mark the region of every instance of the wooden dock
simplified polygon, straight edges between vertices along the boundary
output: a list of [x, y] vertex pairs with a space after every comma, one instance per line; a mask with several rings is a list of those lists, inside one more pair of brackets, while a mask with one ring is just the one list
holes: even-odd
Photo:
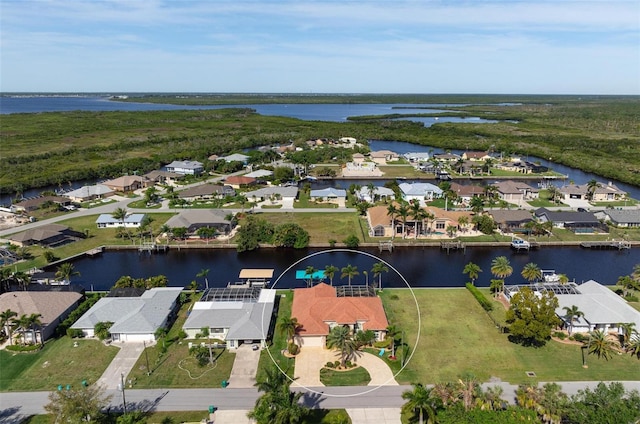
[[102, 252], [103, 254], [104, 247], [102, 246], [98, 247], [97, 247], [86, 252], [86, 255], [90, 257], [93, 257], [101, 254]]
[[391, 241], [380, 241], [379, 244], [379, 250], [380, 252], [385, 251], [393, 252], [393, 241], [389, 240]]
[[581, 242], [580, 245], [582, 248], [597, 249], [603, 250], [612, 249], [619, 249], [617, 250], [630, 249], [631, 247], [631, 243], [627, 241], [623, 240], [606, 240], [608, 241], [603, 241]]
[[457, 241], [442, 241], [440, 245], [441, 249], [446, 250], [448, 255], [450, 251], [451, 250], [461, 250], [466, 253], [466, 245], [460, 241], [459, 240]]
[[165, 245], [161, 245], [154, 243], [143, 243], [138, 247], [138, 251], [141, 253], [148, 253], [150, 254], [156, 252], [166, 252], [169, 246]]

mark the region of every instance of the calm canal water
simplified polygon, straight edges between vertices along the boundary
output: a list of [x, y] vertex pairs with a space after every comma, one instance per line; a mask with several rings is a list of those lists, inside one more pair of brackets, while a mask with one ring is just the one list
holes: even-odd
[[[323, 270], [327, 264], [341, 268], [350, 264], [358, 267], [360, 274], [352, 279], [352, 284], [365, 284], [367, 277], [362, 271], [367, 271], [370, 283], [373, 278], [371, 268], [379, 258], [387, 262], [400, 273], [412, 287], [463, 287], [469, 279], [461, 272], [468, 262], [475, 262], [483, 270], [476, 284], [484, 287], [489, 286], [491, 261], [497, 256], [506, 255], [513, 268], [513, 275], [507, 279], [507, 285], [525, 282], [520, 274], [525, 264], [533, 261], [542, 269], [551, 269], [564, 274], [578, 283], [592, 279], [604, 284], [615, 284], [619, 276], [631, 274], [634, 265], [640, 262], [640, 255], [636, 248], [624, 251], [610, 250], [592, 250], [575, 247], [552, 248], [547, 246], [528, 253], [516, 253], [509, 248], [467, 248], [465, 252], [447, 252], [437, 248], [397, 248], [392, 252], [380, 252], [376, 249], [358, 249], [378, 258], [354, 252], [317, 249], [262, 249], [252, 252], [237, 253], [234, 249], [217, 249], [205, 250], [193, 249], [154, 254], [140, 253], [136, 251], [118, 251], [108, 252], [93, 258], [83, 258], [72, 262], [81, 275], [71, 280], [89, 289], [108, 290], [120, 276], [125, 275], [140, 278], [162, 274], [167, 276], [171, 286], [185, 286], [195, 279], [204, 287], [204, 279], [195, 277], [202, 269], [209, 269], [208, 279], [211, 287], [224, 287], [230, 282], [236, 282], [241, 268], [274, 268], [274, 280], [283, 273], [277, 288], [304, 287], [304, 281], [295, 280], [295, 271], [311, 266]], [[401, 277], [390, 268], [390, 272], [383, 275], [383, 287], [406, 287]], [[347, 284], [347, 278], [341, 279], [339, 271], [334, 278], [334, 284]], [[317, 254], [305, 260], [285, 271], [303, 257]]]

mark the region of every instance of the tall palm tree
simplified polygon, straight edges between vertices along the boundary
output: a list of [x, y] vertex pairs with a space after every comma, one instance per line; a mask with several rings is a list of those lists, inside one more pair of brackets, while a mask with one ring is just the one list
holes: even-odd
[[409, 208], [409, 207], [406, 202], [403, 202], [399, 207], [397, 212], [399, 217], [401, 218], [402, 224], [402, 237], [404, 240], [405, 236], [405, 231], [407, 219], [410, 213]]
[[478, 196], [474, 195], [471, 199], [470, 202], [470, 206], [471, 210], [477, 214], [482, 212], [484, 209], [484, 200]]
[[459, 227], [462, 232], [466, 232], [468, 224], [469, 224], [469, 217], [465, 215], [461, 215], [463, 216], [458, 217], [457, 222]]
[[359, 275], [359, 273], [356, 266], [351, 266], [353, 265], [349, 264], [347, 266], [342, 268], [341, 271], [341, 278], [348, 277], [348, 283], [351, 287], [351, 283], [352, 277]]
[[283, 386], [288, 385], [290, 382], [286, 376], [277, 367], [273, 366], [266, 367], [263, 374], [259, 377], [254, 385], [262, 392], [269, 393], [275, 392]]
[[[33, 313], [29, 315], [24, 314], [17, 320], [18, 330], [22, 333], [23, 343], [26, 343], [25, 333], [32, 332], [34, 340], [34, 342], [37, 342], [37, 335], [35, 329], [41, 327], [42, 323], [40, 319], [43, 316], [40, 314]], [[40, 337], [40, 341], [42, 342], [42, 337]]]
[[374, 183], [372, 181], [371, 183], [367, 184], [366, 188], [367, 187], [371, 201], [371, 203], [375, 203], [375, 195], [376, 187]]
[[593, 200], [595, 192], [598, 187], [600, 187], [600, 183], [599, 183], [594, 179], [593, 179], [587, 182], [587, 195], [588, 200]]
[[570, 336], [573, 328], [573, 324], [574, 318], [578, 318], [585, 315], [584, 314], [581, 310], [580, 312], [579, 308], [575, 305], [570, 306], [572, 307], [568, 307], [566, 306], [562, 308], [566, 311], [565, 316], [569, 322], [569, 334]]
[[417, 411], [419, 418], [419, 423], [424, 424], [424, 416], [426, 415], [427, 419], [427, 423], [434, 423], [436, 419], [436, 408], [433, 396], [432, 395], [432, 389], [424, 387], [421, 383], [413, 383], [413, 389], [402, 392], [402, 398], [407, 401], [402, 407], [403, 412], [408, 413], [413, 411], [414, 415]]
[[386, 338], [391, 340], [391, 346], [392, 352], [391, 356], [395, 358], [395, 353], [396, 337], [401, 334], [401, 331], [394, 325], [389, 325], [386, 329]]
[[396, 238], [395, 237], [396, 229], [395, 223], [395, 219], [398, 213], [398, 209], [393, 202], [388, 205], [387, 210], [387, 214], [391, 217], [392, 235], [392, 239]]
[[341, 366], [345, 367], [347, 359], [349, 360], [355, 356], [358, 347], [356, 342], [353, 337], [351, 330], [348, 326], [335, 326], [330, 332], [326, 339], [327, 347], [339, 350]]
[[622, 331], [621, 343], [621, 347], [625, 348], [627, 346], [630, 341], [633, 334], [638, 334], [636, 330], [635, 329], [635, 325], [634, 321], [629, 323], [619, 323], [618, 326]]
[[598, 358], [602, 358], [608, 361], [613, 355], [614, 351], [614, 343], [608, 338], [606, 333], [600, 330], [596, 330], [591, 332], [587, 346], [589, 354], [595, 354]]
[[55, 276], [58, 281], [62, 281], [70, 283], [70, 278], [73, 276], [79, 276], [80, 272], [76, 271], [73, 264], [69, 262], [65, 262], [60, 265], [57, 269]]
[[324, 276], [330, 279], [330, 285], [334, 284], [333, 283], [333, 279], [335, 275], [336, 272], [340, 270], [339, 269], [333, 265], [326, 265], [324, 271]]
[[121, 222], [121, 223], [124, 228], [124, 222], [128, 214], [128, 211], [124, 208], [119, 207], [113, 211], [111, 215], [115, 219]]
[[9, 345], [13, 344], [12, 339], [12, 335], [13, 325], [11, 324], [16, 323], [14, 319], [18, 314], [10, 309], [8, 309], [0, 313], [0, 327], [4, 328], [5, 333], [9, 339]]
[[31, 281], [31, 277], [29, 275], [22, 271], [17, 271], [12, 274], [12, 278], [17, 284], [19, 288], [26, 291]]
[[534, 263], [530, 262], [525, 265], [522, 270], [521, 274], [529, 283], [542, 279], [542, 272], [538, 265]]
[[506, 256], [500, 256], [493, 259], [491, 266], [491, 273], [500, 280], [502, 280], [501, 286], [499, 292], [503, 290], [504, 283], [504, 279], [508, 277], [512, 274], [513, 270], [512, 266]]
[[635, 336], [626, 346], [626, 352], [630, 353], [631, 355], [637, 357], [640, 361], [640, 336]]
[[466, 264], [463, 270], [463, 274], [466, 274], [471, 280], [471, 284], [473, 285], [475, 284], [475, 280], [479, 277], [479, 273], [483, 270], [476, 264], [472, 262], [468, 262], [470, 263]]
[[300, 325], [296, 317], [289, 317], [283, 316], [278, 323], [278, 331], [282, 334], [286, 335], [288, 344], [294, 342], [294, 338], [300, 328]]
[[413, 201], [410, 205], [410, 214], [414, 221], [414, 237], [416, 240], [419, 232], [418, 228], [423, 226], [423, 221], [426, 217], [427, 213], [422, 207], [418, 201]]
[[372, 271], [374, 279], [377, 277], [378, 279], [378, 288], [381, 289], [382, 287], [381, 277], [383, 272], [388, 272], [389, 270], [387, 266], [382, 262], [378, 262], [373, 264], [372, 268], [371, 272]]
[[467, 376], [458, 380], [457, 387], [458, 396], [462, 401], [465, 411], [468, 411], [473, 408], [478, 392], [479, 383], [477, 381], [474, 376]]
[[502, 387], [498, 386], [493, 386], [487, 388], [483, 390], [479, 388], [479, 395], [478, 402], [481, 410], [499, 410], [503, 408], [505, 402], [502, 398], [504, 391]]
[[198, 273], [196, 275], [197, 278], [204, 278], [205, 284], [205, 289], [209, 289], [208, 277], [209, 269], [200, 269], [202, 270]]
[[305, 270], [305, 275], [307, 278], [307, 286], [310, 287], [313, 285], [313, 281], [314, 275], [318, 270], [315, 267], [311, 266], [307, 266]]

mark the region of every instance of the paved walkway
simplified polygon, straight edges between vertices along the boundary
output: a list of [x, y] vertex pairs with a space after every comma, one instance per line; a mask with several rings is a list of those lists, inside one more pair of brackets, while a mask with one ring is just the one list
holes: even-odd
[[[340, 358], [336, 351], [327, 349], [320, 347], [303, 347], [300, 352], [296, 357], [294, 380], [292, 387], [315, 387], [324, 386], [320, 380], [320, 369], [328, 362], [334, 362]], [[360, 352], [360, 355], [356, 358], [355, 362], [366, 369], [370, 375], [371, 379], [369, 386], [393, 385], [398, 385], [390, 369], [383, 360], [371, 354], [364, 352]]]
[[236, 350], [236, 354], [229, 380], [229, 388], [253, 388], [256, 382], [256, 375], [260, 354], [260, 350], [253, 350], [251, 344], [243, 344]]
[[116, 342], [111, 344], [118, 347], [120, 347], [119, 351], [97, 382], [97, 384], [102, 386], [106, 389], [117, 389], [122, 377], [126, 378], [134, 366], [140, 356], [144, 350], [144, 346], [142, 342], [138, 343], [131, 342], [121, 343]]
[[350, 416], [352, 424], [372, 424], [376, 423], [381, 424], [401, 424], [401, 408], [347, 408], [345, 412]]

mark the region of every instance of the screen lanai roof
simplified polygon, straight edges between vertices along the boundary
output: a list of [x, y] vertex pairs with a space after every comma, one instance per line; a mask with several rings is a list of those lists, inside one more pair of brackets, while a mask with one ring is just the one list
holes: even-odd
[[258, 301], [262, 289], [258, 287], [227, 287], [225, 288], [211, 288], [205, 291], [199, 302], [237, 302], [254, 303]]
[[505, 292], [509, 298], [510, 297], [521, 289], [525, 287], [529, 288], [535, 292], [545, 293], [550, 292], [554, 293], [555, 295], [568, 294], [580, 294], [581, 292], [574, 283], [567, 284], [551, 283], [535, 283], [533, 284], [511, 285], [505, 287]]

